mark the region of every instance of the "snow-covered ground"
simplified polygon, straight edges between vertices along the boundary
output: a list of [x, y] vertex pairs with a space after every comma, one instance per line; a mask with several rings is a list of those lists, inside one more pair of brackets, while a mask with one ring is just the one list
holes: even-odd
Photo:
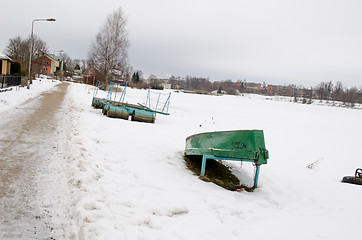
[[45, 91], [52, 89], [55, 85], [59, 84], [59, 81], [43, 78], [37, 78], [37, 80], [33, 80], [29, 90], [25, 87], [21, 87], [17, 86], [5, 88], [11, 91], [1, 92], [0, 95], [0, 113], [9, 110], [11, 111], [12, 108], [17, 107], [25, 103], [29, 99], [37, 97]]
[[[91, 107], [93, 92], [92, 87], [72, 83], [69, 87], [59, 117], [56, 153], [64, 159], [63, 168], [68, 182], [71, 202], [70, 209], [73, 228], [69, 237], [83, 239], [273, 239], [355, 239], [360, 236], [362, 205], [362, 186], [340, 183], [341, 178], [346, 175], [353, 175], [356, 168], [362, 167], [362, 158], [359, 153], [362, 133], [362, 110], [314, 105], [306, 105], [280, 101], [271, 101], [257, 95], [233, 96], [210, 96], [171, 92], [170, 116], [157, 115], [155, 124], [135, 122], [104, 117], [100, 111]], [[262, 129], [270, 156], [268, 164], [261, 167], [259, 186], [254, 192], [231, 192], [211, 183], [202, 182], [186, 168], [183, 158], [186, 137], [201, 132], [236, 129]], [[0, 112], [8, 110], [22, 103], [28, 97], [48, 89], [56, 83], [43, 80], [32, 85], [30, 90], [13, 91], [0, 94]], [[254, 173], [252, 166], [246, 163], [240, 169], [240, 163], [230, 162], [234, 172], [245, 183], [251, 185]], [[145, 102], [147, 91], [128, 88], [126, 98], [130, 103]], [[106, 97], [107, 93], [99, 90], [98, 97]]]

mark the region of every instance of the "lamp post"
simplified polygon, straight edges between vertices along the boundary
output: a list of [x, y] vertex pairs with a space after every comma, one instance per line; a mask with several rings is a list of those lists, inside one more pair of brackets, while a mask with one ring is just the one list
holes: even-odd
[[57, 20], [53, 18], [49, 18], [47, 19], [34, 19], [32, 22], [31, 36], [30, 51], [29, 62], [28, 77], [27, 86], [28, 90], [30, 87], [31, 82], [32, 84], [31, 77], [31, 66], [33, 50], [33, 34], [34, 22], [37, 21], [55, 21]]

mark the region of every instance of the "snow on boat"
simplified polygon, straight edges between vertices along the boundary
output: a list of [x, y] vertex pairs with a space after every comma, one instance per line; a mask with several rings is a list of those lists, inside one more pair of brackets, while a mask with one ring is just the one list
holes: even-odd
[[251, 162], [254, 163], [256, 168], [254, 182], [254, 187], [257, 187], [260, 165], [267, 164], [267, 160], [269, 157], [269, 152], [265, 148], [264, 135], [262, 130], [237, 130], [233, 131], [226, 131], [208, 132], [189, 136], [186, 140], [186, 145], [184, 154], [185, 156], [196, 155], [202, 155], [201, 177], [205, 175], [206, 161], [207, 159], [226, 160]]

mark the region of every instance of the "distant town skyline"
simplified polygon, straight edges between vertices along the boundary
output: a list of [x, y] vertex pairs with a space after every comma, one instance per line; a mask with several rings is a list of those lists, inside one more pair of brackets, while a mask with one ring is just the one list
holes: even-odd
[[239, 1], [235, 0], [216, 1], [196, 0], [173, 1], [159, 0], [152, 1], [136, 0], [71, 1], [53, 2], [38, 0], [21, 1], [21, 10], [18, 2], [4, 2], [1, 7], [6, 10], [0, 16], [0, 52], [4, 52], [9, 40], [14, 37], [19, 36], [26, 38], [30, 35], [32, 20], [36, 18], [56, 18], [56, 22], [35, 22], [34, 32], [47, 43], [51, 53], [62, 51], [74, 59], [86, 59], [92, 41], [109, 13], [121, 5], [128, 20], [127, 27], [130, 45], [129, 52], [129, 61], [134, 70], [140, 70], [146, 75], [153, 74], [161, 78], [166, 78], [172, 75], [183, 77], [187, 75], [198, 77], [209, 77], [211, 81], [220, 81], [229, 79], [235, 81], [245, 79], [249, 82], [265, 82], [269, 84], [293, 84], [307, 87], [314, 86], [323, 81], [341, 82], [347, 87], [362, 87], [362, 17], [360, 13], [362, 2], [358, 0], [298, 0], [294, 1], [280, 0]]

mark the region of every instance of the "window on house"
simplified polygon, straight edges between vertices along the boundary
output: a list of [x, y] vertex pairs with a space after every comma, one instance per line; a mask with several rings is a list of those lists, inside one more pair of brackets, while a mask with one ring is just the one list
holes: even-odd
[[46, 65], [48, 65], [48, 61], [44, 61], [44, 65], [48, 66]]
[[44, 67], [43, 70], [45, 72], [49, 71], [47, 70], [49, 69]]

